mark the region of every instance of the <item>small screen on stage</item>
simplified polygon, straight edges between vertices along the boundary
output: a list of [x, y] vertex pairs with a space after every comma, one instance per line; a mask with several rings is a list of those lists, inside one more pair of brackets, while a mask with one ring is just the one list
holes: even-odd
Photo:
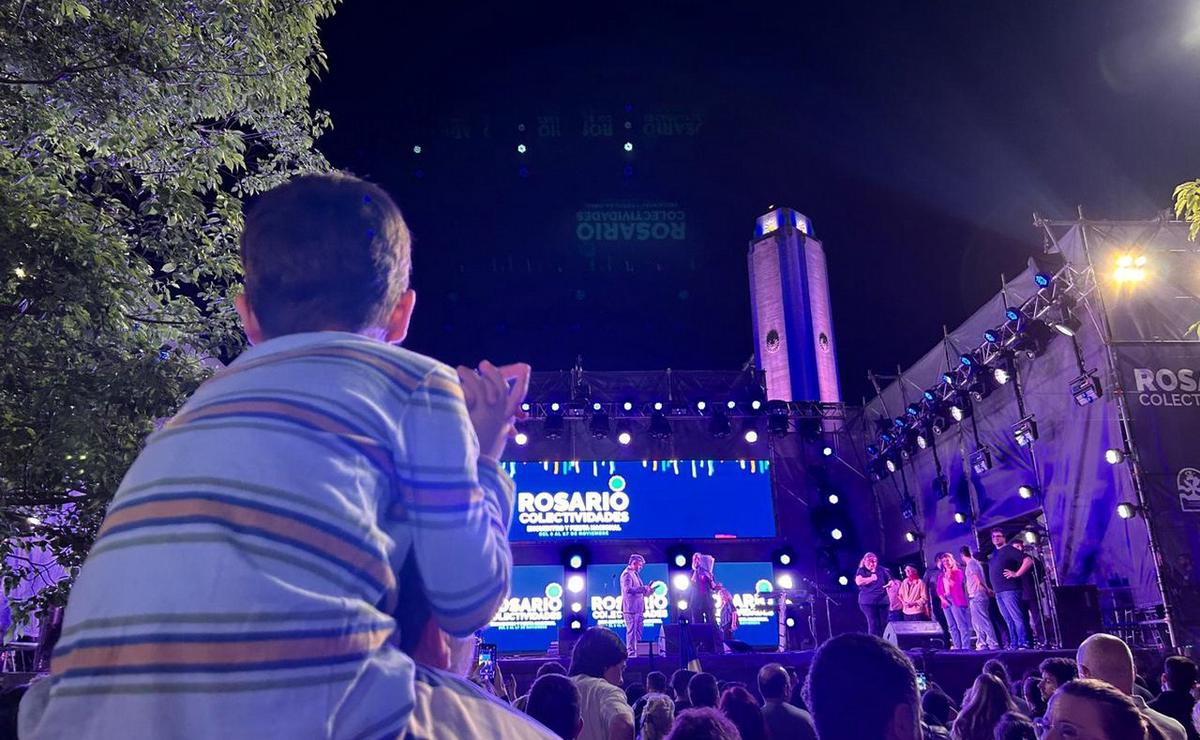
[[[772, 564], [768, 562], [718, 562], [714, 569], [714, 577], [731, 593], [738, 616], [739, 625], [733, 638], [755, 646], [778, 646], [778, 611], [771, 593], [774, 589]], [[719, 602], [716, 613], [720, 614]]]
[[495, 644], [501, 653], [525, 652], [545, 652], [551, 642], [558, 639], [558, 630], [562, 623], [564, 612], [564, 568], [560, 566], [536, 565], [513, 566], [510, 595], [483, 633], [483, 642]]
[[509, 537], [514, 542], [562, 539], [622, 540], [768, 538], [776, 535], [770, 468], [767, 461], [678, 460], [674, 461], [643, 461], [517, 462], [504, 465], [516, 482], [516, 509]]
[[[622, 613], [620, 575], [625, 568], [626, 564], [599, 564], [588, 567], [587, 580], [589, 599], [589, 624], [603, 626], [611, 629], [625, 639], [625, 628]], [[667, 569], [665, 564], [648, 564], [641, 569], [640, 576], [644, 585], [655, 587], [655, 593], [645, 597], [645, 605], [642, 641], [657, 641], [661, 625], [667, 619], [669, 598], [667, 586]]]

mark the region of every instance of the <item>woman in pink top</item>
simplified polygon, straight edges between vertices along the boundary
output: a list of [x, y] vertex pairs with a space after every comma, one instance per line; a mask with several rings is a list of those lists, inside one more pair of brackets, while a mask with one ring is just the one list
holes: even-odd
[[942, 572], [938, 577], [936, 587], [938, 597], [946, 615], [951, 636], [952, 650], [969, 650], [971, 636], [969, 604], [964, 584], [964, 574], [952, 554], [946, 552], [939, 563]]

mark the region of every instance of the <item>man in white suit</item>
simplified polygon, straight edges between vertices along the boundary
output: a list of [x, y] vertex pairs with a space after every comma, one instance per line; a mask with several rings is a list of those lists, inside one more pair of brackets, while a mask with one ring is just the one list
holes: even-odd
[[632, 554], [629, 559], [627, 568], [623, 571], [620, 578], [621, 586], [623, 619], [626, 627], [626, 644], [628, 656], [635, 657], [638, 642], [642, 636], [645, 605], [645, 596], [652, 592], [652, 588], [643, 584], [639, 574], [645, 563], [644, 557], [638, 554]]

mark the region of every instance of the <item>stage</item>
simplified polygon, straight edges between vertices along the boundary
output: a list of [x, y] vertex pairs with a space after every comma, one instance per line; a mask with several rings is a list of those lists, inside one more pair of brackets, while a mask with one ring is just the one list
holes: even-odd
[[[957, 702], [981, 671], [984, 662], [993, 657], [1002, 660], [1014, 681], [1030, 670], [1036, 671], [1038, 664], [1048, 657], [1075, 657], [1075, 650], [967, 651], [925, 650], [908, 650], [907, 654], [918, 671], [925, 673], [929, 682], [937, 684]], [[755, 694], [757, 672], [764, 664], [775, 663], [797, 668], [803, 675], [807, 672], [815, 654], [814, 650], [803, 651], [706, 654], [699, 656], [702, 670], [713, 673], [721, 681], [736, 681], [745, 683]], [[541, 665], [556, 660], [569, 668], [569, 659], [551, 656], [527, 657], [500, 657], [499, 663], [503, 672], [516, 677], [520, 694], [527, 691]], [[625, 682], [643, 682], [646, 674], [655, 670], [661, 671], [669, 676], [680, 667], [678, 656], [630, 658], [625, 671]], [[1139, 650], [1134, 652], [1139, 665], [1148, 665], [1144, 660], [1162, 659], [1164, 655], [1153, 651]]]

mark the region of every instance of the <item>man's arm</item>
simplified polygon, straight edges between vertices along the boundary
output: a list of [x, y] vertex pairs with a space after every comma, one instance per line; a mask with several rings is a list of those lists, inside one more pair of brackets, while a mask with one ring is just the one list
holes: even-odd
[[1017, 571], [1005, 570], [1004, 572], [1004, 576], [1009, 579], [1016, 579], [1021, 577], [1033, 567], [1034, 563], [1030, 557], [1026, 556], [1023, 560], [1021, 565]]
[[610, 721], [609, 725], [608, 740], [635, 740], [635, 734], [632, 716], [628, 716], [621, 714], [616, 716]]
[[495, 460], [480, 455], [479, 444], [468, 413], [459, 379], [450, 369], [440, 365], [427, 375], [409, 397], [409, 411], [404, 415], [397, 459], [397, 477], [402, 493], [397, 516], [411, 530], [413, 551], [431, 610], [440, 627], [453, 636], [464, 636], [488, 623], [508, 593], [512, 559], [507, 534], [513, 510], [514, 484]]

